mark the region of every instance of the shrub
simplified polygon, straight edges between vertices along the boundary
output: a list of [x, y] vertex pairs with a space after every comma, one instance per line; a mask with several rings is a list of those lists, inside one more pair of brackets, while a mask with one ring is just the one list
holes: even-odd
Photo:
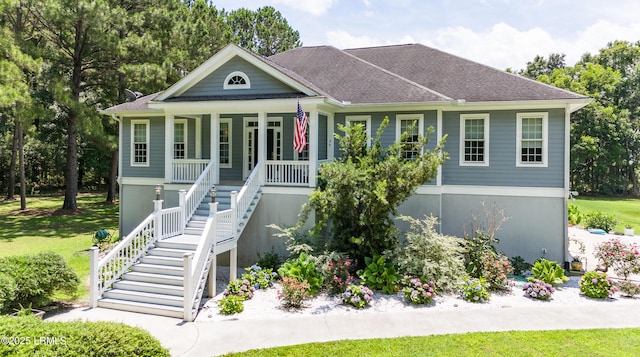
[[[38, 308], [46, 305], [55, 292], [61, 291], [71, 295], [76, 294], [80, 281], [76, 274], [66, 263], [61, 255], [51, 252], [46, 252], [33, 255], [13, 256], [0, 259], [0, 272], [10, 277], [15, 282], [15, 290], [12, 300], [5, 300], [3, 309], [14, 309], [20, 306], [31, 306]], [[8, 296], [6, 292], [2, 295]]]
[[244, 278], [242, 279], [237, 279], [229, 282], [223, 294], [225, 297], [234, 295], [239, 297], [245, 300], [250, 300], [253, 296], [255, 289], [249, 280]]
[[290, 277], [282, 278], [281, 285], [281, 289], [278, 293], [278, 298], [282, 300], [284, 307], [289, 308], [302, 308], [304, 301], [310, 298], [309, 292], [310, 286], [308, 282], [304, 281], [300, 282], [295, 279]]
[[580, 291], [589, 297], [603, 299], [613, 295], [617, 289], [610, 278], [607, 277], [606, 273], [596, 271], [585, 273], [579, 281]]
[[482, 201], [483, 215], [472, 215], [473, 221], [468, 225], [463, 227], [465, 240], [466, 270], [469, 275], [474, 278], [481, 278], [484, 264], [483, 257], [488, 253], [496, 255], [494, 244], [500, 243], [496, 235], [502, 224], [508, 220], [504, 213], [504, 210], [499, 210], [495, 202], [489, 207]]
[[484, 278], [467, 278], [462, 283], [459, 288], [461, 293], [461, 297], [463, 300], [475, 303], [483, 303], [490, 300], [490, 295], [487, 289], [487, 285]]
[[229, 315], [233, 314], [240, 313], [244, 310], [244, 306], [243, 301], [245, 300], [242, 296], [234, 295], [227, 295], [219, 301], [218, 304], [220, 307], [220, 314], [225, 315]]
[[531, 269], [532, 265], [524, 260], [524, 258], [520, 256], [516, 256], [509, 259], [509, 260], [513, 269], [513, 274], [516, 275], [522, 276], [524, 272]]
[[245, 269], [246, 273], [242, 273], [242, 279], [245, 279], [249, 281], [249, 284], [253, 286], [255, 290], [266, 289], [272, 286], [278, 274], [274, 272], [270, 268], [266, 269], [261, 268], [259, 265], [253, 265], [250, 267]]
[[541, 280], [536, 279], [532, 281], [524, 284], [523, 287], [524, 292], [524, 296], [535, 299], [547, 301], [550, 300], [552, 294], [555, 290], [552, 285], [545, 282]]
[[71, 357], [92, 356], [170, 356], [169, 351], [161, 345], [159, 341], [142, 329], [115, 322], [87, 322], [83, 321], [59, 322], [45, 322], [33, 316], [17, 317], [0, 317], [0, 336], [20, 336], [23, 343], [0, 343], [0, 356], [67, 356]]
[[485, 252], [482, 256], [481, 261], [483, 265], [481, 275], [487, 283], [487, 289], [490, 291], [497, 291], [509, 289], [510, 287], [508, 275], [512, 273], [513, 269], [507, 257], [502, 254], [496, 254], [489, 252]]
[[583, 213], [580, 212], [577, 206], [573, 205], [568, 205], [568, 223], [573, 225], [577, 225], [580, 224], [585, 217]]
[[640, 284], [634, 284], [634, 283], [627, 280], [626, 280], [619, 282], [617, 285], [618, 289], [625, 295], [630, 297], [634, 297], [636, 295], [640, 294]]
[[600, 244], [596, 246], [595, 252], [595, 256], [607, 268], [612, 267], [618, 276], [623, 277], [626, 281], [630, 274], [636, 274], [640, 273], [640, 257], [637, 245], [634, 243], [626, 244], [615, 238]]
[[305, 253], [301, 253], [298, 258], [287, 262], [277, 271], [282, 278], [288, 277], [293, 278], [299, 282], [306, 281], [309, 287], [308, 289], [310, 294], [314, 295], [321, 289], [323, 281], [322, 277], [317, 268], [314, 259]]
[[343, 304], [351, 305], [359, 309], [363, 308], [369, 305], [369, 304], [373, 298], [373, 291], [364, 285], [349, 285], [346, 289], [342, 296], [342, 300]]
[[376, 255], [373, 258], [365, 257], [366, 268], [357, 272], [364, 285], [366, 285], [376, 290], [381, 290], [386, 294], [392, 294], [398, 290], [398, 283], [401, 279], [401, 277], [396, 271], [395, 267], [392, 262], [387, 262], [383, 256]]
[[5, 311], [5, 306], [9, 306], [13, 301], [15, 296], [16, 286], [15, 282], [12, 277], [4, 273], [0, 273], [0, 312]]
[[596, 228], [601, 229], [607, 232], [611, 232], [618, 223], [618, 220], [614, 216], [603, 213], [599, 211], [595, 211], [590, 213], [586, 216], [585, 225], [589, 228]]
[[410, 223], [411, 230], [406, 233], [406, 240], [402, 246], [395, 251], [395, 256], [400, 272], [409, 276], [419, 277], [423, 281], [433, 281], [439, 291], [452, 292], [456, 290], [457, 285], [466, 276], [463, 243], [463, 239], [456, 237], [439, 234], [434, 228], [437, 223], [437, 218], [427, 216], [420, 220], [409, 217], [403, 216], [399, 218]]
[[256, 264], [264, 269], [270, 269], [275, 272], [282, 264], [282, 260], [278, 254], [272, 251], [262, 256], [258, 253], [258, 260]]
[[330, 258], [327, 262], [323, 264], [323, 277], [325, 285], [330, 295], [338, 295], [343, 293], [348, 285], [352, 283], [353, 277], [349, 271], [352, 266], [352, 263], [350, 259], [342, 257], [335, 258]]
[[406, 299], [413, 304], [431, 304], [436, 297], [435, 283], [433, 281], [427, 282], [421, 280], [417, 278], [404, 278], [403, 281], [404, 289], [403, 287], [403, 292]]
[[565, 272], [563, 268], [556, 262], [542, 258], [535, 262], [531, 270], [533, 278], [529, 278], [530, 281], [541, 280], [549, 284], [554, 285], [559, 285], [569, 280], [564, 274]]

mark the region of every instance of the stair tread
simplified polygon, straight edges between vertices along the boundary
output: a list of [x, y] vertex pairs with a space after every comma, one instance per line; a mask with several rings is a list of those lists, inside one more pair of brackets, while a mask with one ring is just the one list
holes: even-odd
[[153, 298], [164, 299], [178, 301], [182, 301], [185, 299], [181, 296], [178, 296], [165, 294], [153, 293], [136, 291], [132, 291], [123, 289], [116, 288], [112, 288], [105, 291], [105, 294], [110, 293], [114, 293], [118, 294], [136, 296], [140, 297]]
[[182, 312], [184, 308], [169, 305], [157, 304], [125, 300], [109, 298], [102, 298], [97, 301], [101, 302], [119, 304], [134, 306], [147, 307], [147, 308], [174, 311], [178, 312]]
[[[157, 288], [161, 288], [169, 290], [177, 290], [182, 291], [184, 286], [180, 285], [180, 286], [176, 285], [164, 284], [144, 282], [137, 281], [131, 280], [118, 280], [113, 284], [135, 285], [135, 286], [144, 287]], [[117, 288], [115, 289], [119, 289], [121, 288]], [[123, 289], [121, 290], [125, 290], [127, 289]]]
[[144, 263], [137, 263], [132, 266], [132, 267], [151, 268], [157, 268], [159, 267], [165, 269], [180, 271], [183, 270], [183, 267], [179, 266], [162, 265], [158, 264]]
[[132, 271], [123, 274], [123, 277], [128, 276], [126, 275], [133, 276], [145, 277], [154, 278], [163, 278], [171, 280], [183, 280], [183, 277], [181, 276], [162, 274], [143, 272], [138, 272]]

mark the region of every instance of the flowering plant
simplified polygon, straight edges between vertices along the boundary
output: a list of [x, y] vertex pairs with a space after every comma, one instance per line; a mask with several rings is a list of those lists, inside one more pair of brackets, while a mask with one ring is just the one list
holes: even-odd
[[579, 281], [580, 291], [590, 298], [599, 298], [603, 299], [613, 295], [618, 290], [611, 279], [607, 277], [606, 273], [597, 271], [585, 273]]
[[323, 269], [325, 286], [327, 287], [330, 295], [337, 295], [343, 293], [348, 285], [350, 285], [354, 277], [350, 274], [349, 269], [351, 268], [352, 264], [351, 260], [342, 257], [337, 259], [332, 259], [323, 265]]
[[487, 281], [487, 289], [491, 291], [510, 290], [512, 285], [508, 278], [509, 274], [513, 273], [513, 268], [510, 262], [506, 256], [502, 254], [496, 254], [492, 252], [484, 252], [481, 257], [482, 267], [481, 276]]
[[346, 289], [342, 296], [342, 300], [343, 304], [348, 304], [353, 306], [359, 309], [366, 307], [370, 302], [373, 298], [373, 291], [366, 286], [362, 285], [349, 285]]
[[482, 278], [466, 278], [460, 286], [461, 296], [463, 300], [476, 303], [483, 303], [490, 299], [490, 295], [487, 289], [486, 281]]
[[244, 309], [243, 301], [245, 300], [241, 296], [233, 295], [227, 295], [218, 302], [218, 304], [220, 307], [220, 314], [225, 315], [229, 315], [242, 312]]
[[625, 295], [630, 297], [634, 297], [636, 295], [640, 294], [640, 284], [636, 284], [627, 280], [625, 280], [618, 283], [618, 287], [621, 292]]
[[635, 243], [627, 244], [621, 242], [617, 237], [608, 241], [602, 243], [597, 246], [595, 252], [595, 257], [607, 268], [612, 267], [618, 276], [622, 277], [626, 280], [630, 274], [636, 274], [640, 273], [640, 257], [638, 247]]
[[278, 275], [270, 269], [264, 269], [259, 266], [254, 264], [250, 267], [245, 269], [246, 273], [242, 273], [242, 279], [248, 280], [255, 290], [266, 289], [272, 286], [274, 282]]
[[305, 280], [300, 282], [293, 278], [288, 277], [281, 280], [281, 290], [278, 291], [278, 299], [281, 299], [283, 302], [283, 306], [289, 308], [301, 308], [305, 300], [306, 300], [310, 297], [309, 288], [309, 283]]
[[248, 279], [237, 279], [230, 282], [227, 287], [223, 293], [224, 296], [235, 295], [240, 297], [244, 300], [248, 300], [252, 298], [254, 293], [255, 289], [252, 285]]
[[555, 290], [552, 285], [538, 279], [532, 281], [524, 284], [523, 287], [524, 292], [524, 296], [535, 299], [543, 300], [547, 301], [550, 300], [552, 294]]
[[413, 304], [430, 304], [436, 296], [435, 289], [435, 284], [433, 281], [427, 282], [423, 282], [421, 279], [405, 277], [402, 282], [405, 287], [401, 290], [404, 292], [405, 298]]

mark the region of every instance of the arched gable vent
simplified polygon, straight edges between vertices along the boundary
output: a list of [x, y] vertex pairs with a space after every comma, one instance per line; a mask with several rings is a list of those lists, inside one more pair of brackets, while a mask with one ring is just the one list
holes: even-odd
[[240, 71], [234, 71], [228, 75], [225, 79], [223, 87], [224, 90], [231, 89], [249, 89], [251, 86], [249, 78], [246, 74]]

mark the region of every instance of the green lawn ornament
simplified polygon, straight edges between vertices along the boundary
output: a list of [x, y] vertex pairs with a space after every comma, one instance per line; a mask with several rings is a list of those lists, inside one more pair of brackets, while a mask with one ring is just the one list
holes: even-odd
[[94, 240], [93, 238], [94, 243], [102, 243], [104, 242], [111, 237], [111, 235], [107, 230], [103, 229], [99, 230], [97, 230], [94, 234]]

